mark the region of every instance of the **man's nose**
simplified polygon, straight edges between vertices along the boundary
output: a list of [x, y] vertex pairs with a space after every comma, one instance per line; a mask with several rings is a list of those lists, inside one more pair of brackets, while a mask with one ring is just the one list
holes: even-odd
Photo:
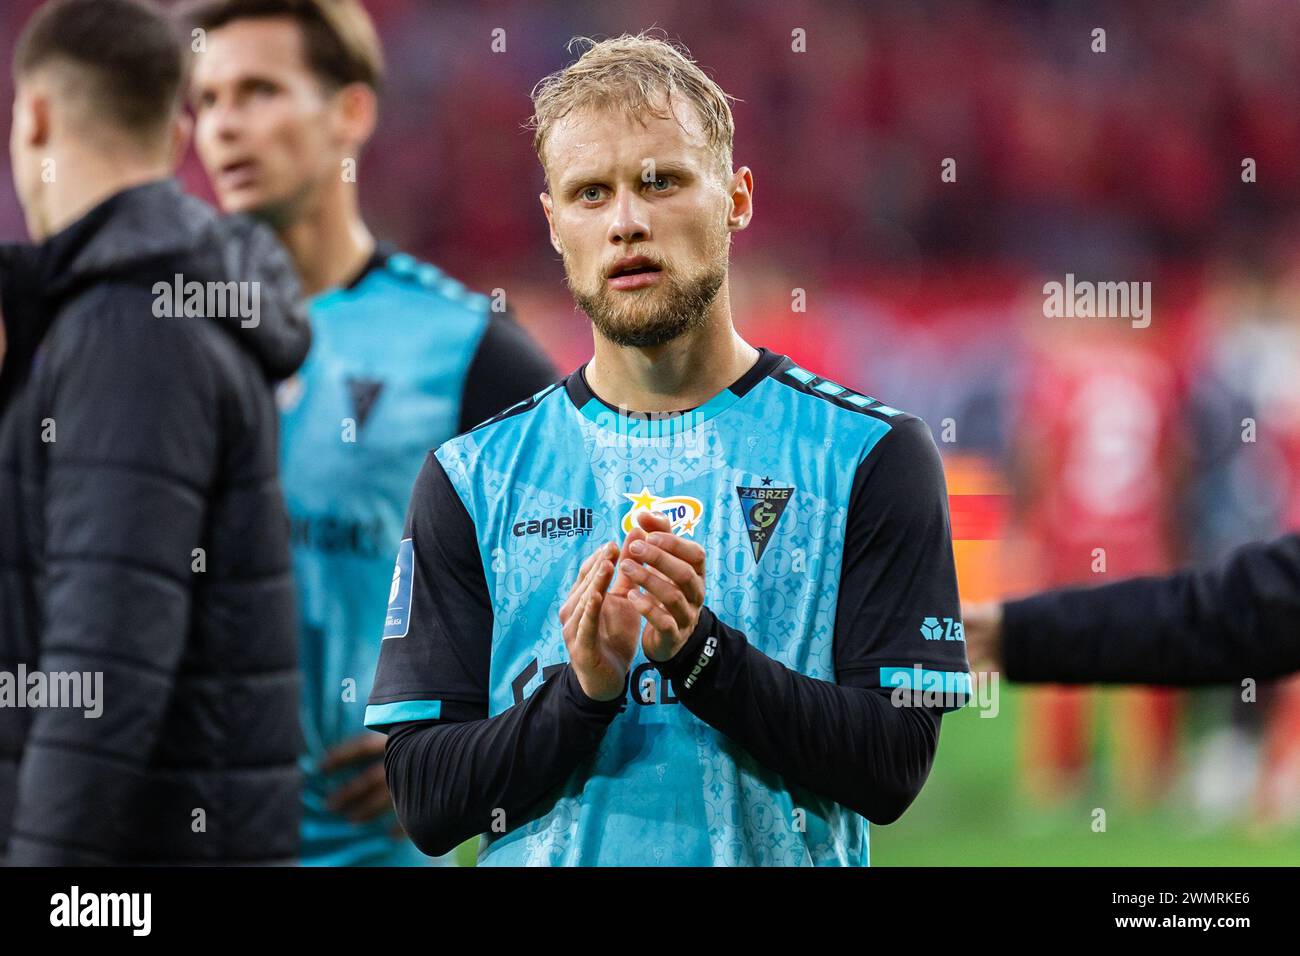
[[242, 124], [237, 108], [234, 104], [228, 101], [220, 101], [211, 105], [207, 110], [209, 121], [217, 138], [223, 140], [230, 140], [236, 138], [240, 131]]
[[648, 210], [648, 206], [634, 190], [623, 189], [616, 195], [613, 207], [614, 214], [609, 227], [608, 238], [611, 243], [630, 245], [634, 243], [648, 241], [651, 237]]

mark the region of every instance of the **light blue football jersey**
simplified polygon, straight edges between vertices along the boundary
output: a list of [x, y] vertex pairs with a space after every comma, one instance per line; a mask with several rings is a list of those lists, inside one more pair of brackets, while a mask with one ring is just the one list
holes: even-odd
[[[922, 496], [927, 538], [905, 548], [879, 542], [854, 555], [855, 602], [866, 601], [878, 618], [862, 628], [854, 646], [836, 646], [847, 526], [862, 464], [895, 428], [925, 429], [920, 420], [799, 367], [786, 357], [763, 350], [757, 364], [738, 382], [692, 412], [662, 417], [627, 415], [591, 394], [581, 370], [496, 419], [440, 446], [435, 457], [472, 521], [492, 619], [481, 627], [430, 627], [419, 608], [452, 606], [454, 580], [423, 581], [413, 568], [431, 566], [419, 556], [461, 545], [448, 539], [403, 541], [381, 659], [367, 714], [369, 726], [442, 717], [485, 693], [486, 716], [496, 716], [523, 700], [566, 664], [568, 657], [557, 615], [583, 560], [601, 541], [622, 541], [637, 510], [666, 514], [675, 532], [699, 543], [706, 550], [706, 604], [720, 620], [744, 633], [753, 647], [801, 675], [832, 682], [849, 667], [875, 687], [936, 685], [968, 694], [970, 681], [960, 630], [959, 606], [942, 474], [928, 429], [924, 433], [926, 479], [908, 490], [904, 481], [889, 484], [889, 493]], [[542, 800], [529, 822], [481, 837], [479, 863], [493, 865], [867, 865], [869, 824], [862, 816], [775, 773], [684, 707], [639, 649], [630, 674], [629, 703], [611, 722], [596, 752]], [[481, 657], [488, 673], [472, 673]]]
[[[313, 341], [306, 363], [277, 390], [281, 411], [281, 478], [291, 522], [293, 567], [300, 604], [304, 799], [302, 862], [308, 865], [411, 865], [431, 862], [407, 840], [390, 837], [394, 815], [359, 825], [326, 808], [326, 795], [355, 774], [355, 769], [324, 775], [318, 764], [329, 748], [364, 732], [363, 712], [377, 660], [392, 576], [392, 556], [400, 540], [407, 501], [427, 450], [466, 428], [464, 398], [472, 367], [489, 376], [481, 348], [495, 321], [488, 298], [471, 291], [433, 266], [381, 245], [363, 273], [350, 286], [326, 291], [309, 301]], [[518, 382], [502, 381], [498, 411], [554, 378], [547, 365], [544, 378], [529, 372]]]

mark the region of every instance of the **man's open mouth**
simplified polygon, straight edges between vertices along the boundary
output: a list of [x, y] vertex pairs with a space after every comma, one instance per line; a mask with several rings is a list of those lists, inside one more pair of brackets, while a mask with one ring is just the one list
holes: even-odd
[[217, 178], [219, 183], [226, 188], [238, 188], [249, 185], [256, 179], [257, 171], [257, 165], [255, 161], [250, 159], [231, 162], [224, 165], [220, 168]]
[[661, 271], [661, 267], [645, 257], [637, 256], [615, 262], [607, 274], [607, 278], [611, 279], [620, 277], [650, 273], [657, 273]]

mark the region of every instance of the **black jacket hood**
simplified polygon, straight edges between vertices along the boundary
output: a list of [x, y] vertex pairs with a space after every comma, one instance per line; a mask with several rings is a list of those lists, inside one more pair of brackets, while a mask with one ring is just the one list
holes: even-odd
[[259, 311], [255, 325], [237, 315], [211, 316], [249, 350], [272, 380], [284, 379], [300, 366], [310, 346], [310, 328], [293, 265], [270, 229], [247, 216], [222, 216], [208, 204], [183, 192], [177, 180], [169, 178], [129, 188], [108, 198], [72, 224], [37, 246], [19, 245], [0, 249], [0, 290], [13, 362], [27, 362], [61, 303], [88, 286], [100, 281], [135, 282], [150, 288], [159, 282], [173, 284], [179, 275], [182, 282], [256, 282]]

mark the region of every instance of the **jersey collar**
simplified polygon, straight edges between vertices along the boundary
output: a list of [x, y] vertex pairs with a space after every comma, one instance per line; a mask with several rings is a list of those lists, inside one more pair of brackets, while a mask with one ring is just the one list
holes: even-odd
[[342, 286], [343, 291], [351, 291], [361, 284], [370, 273], [385, 266], [388, 259], [398, 251], [396, 246], [387, 240], [377, 240], [371, 255], [367, 261], [352, 279]]
[[671, 412], [641, 412], [617, 408], [598, 396], [591, 389], [585, 376], [586, 362], [565, 379], [565, 389], [573, 405], [582, 415], [600, 426], [625, 432], [635, 432], [638, 437], [660, 437], [685, 431], [720, 414], [749, 392], [760, 381], [771, 374], [787, 360], [785, 356], [760, 346], [758, 359], [749, 369], [728, 387], [700, 406]]

